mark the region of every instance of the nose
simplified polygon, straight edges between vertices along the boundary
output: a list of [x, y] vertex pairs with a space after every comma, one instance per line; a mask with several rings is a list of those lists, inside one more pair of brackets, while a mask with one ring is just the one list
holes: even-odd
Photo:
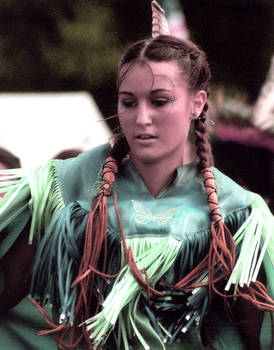
[[136, 113], [136, 125], [141, 126], [146, 126], [151, 124], [152, 122], [151, 108], [145, 103], [139, 103]]

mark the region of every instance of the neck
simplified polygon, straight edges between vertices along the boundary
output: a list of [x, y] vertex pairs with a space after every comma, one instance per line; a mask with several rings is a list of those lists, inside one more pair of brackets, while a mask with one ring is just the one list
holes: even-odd
[[191, 152], [186, 153], [188, 154], [184, 154], [184, 161], [182, 160], [178, 161], [178, 159], [172, 160], [170, 158], [168, 162], [166, 160], [154, 162], [147, 163], [138, 161], [132, 157], [132, 160], [135, 166], [143, 180], [146, 186], [153, 197], [156, 197], [160, 192], [170, 181], [175, 171], [179, 166], [183, 165], [188, 164], [194, 161], [195, 155]]
[[168, 183], [171, 179], [175, 170], [175, 168], [170, 169], [165, 167], [158, 163], [156, 164], [144, 164], [136, 163], [134, 162], [135, 165], [145, 184], [149, 191], [153, 197], [156, 197], [160, 192]]

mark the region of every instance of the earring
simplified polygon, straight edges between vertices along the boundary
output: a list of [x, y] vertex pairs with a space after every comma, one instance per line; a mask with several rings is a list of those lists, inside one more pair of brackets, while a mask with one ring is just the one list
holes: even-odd
[[206, 118], [206, 115], [201, 113], [199, 117], [197, 118], [203, 122], [205, 122]]
[[197, 117], [195, 113], [192, 113], [191, 116], [190, 120], [191, 118], [191, 120], [195, 120], [196, 118]]

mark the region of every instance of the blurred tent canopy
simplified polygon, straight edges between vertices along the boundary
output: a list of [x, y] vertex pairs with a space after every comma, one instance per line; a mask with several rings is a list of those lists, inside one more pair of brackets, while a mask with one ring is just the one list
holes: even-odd
[[62, 93], [59, 92], [55, 93], [8, 93], [0, 94], [1, 117], [0, 140], [0, 146], [10, 151], [19, 158], [23, 167], [32, 167], [40, 165], [53, 158], [59, 152], [70, 149], [86, 150], [108, 141], [111, 134], [110, 130], [105, 124], [100, 111], [90, 94], [86, 92], [80, 92]]

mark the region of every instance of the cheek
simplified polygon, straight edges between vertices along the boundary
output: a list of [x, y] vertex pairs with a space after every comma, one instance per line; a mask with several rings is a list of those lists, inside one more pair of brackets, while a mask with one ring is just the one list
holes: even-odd
[[129, 118], [122, 117], [118, 117], [120, 125], [124, 134], [128, 134], [129, 130], [132, 129], [132, 124]]
[[178, 127], [166, 127], [165, 130], [165, 139], [167, 143], [168, 144], [177, 144], [186, 141], [188, 133], [187, 132], [186, 128], [181, 126], [176, 126]]
[[191, 123], [191, 121], [189, 117], [188, 118], [186, 114], [180, 113], [174, 113], [169, 116], [165, 121], [162, 127], [166, 132], [171, 134], [175, 136], [178, 136], [185, 137], [185, 135], [188, 135]]

